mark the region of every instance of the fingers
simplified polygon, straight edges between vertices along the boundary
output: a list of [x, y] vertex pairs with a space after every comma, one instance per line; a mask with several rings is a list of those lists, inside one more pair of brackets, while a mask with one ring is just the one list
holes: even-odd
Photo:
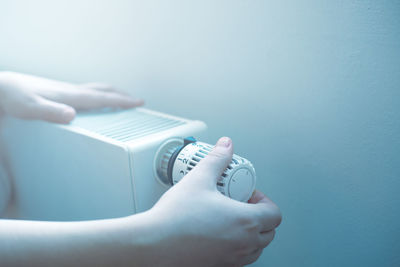
[[280, 211], [278, 207], [274, 204], [270, 204], [258, 203], [259, 204], [255, 204], [255, 205], [258, 210], [258, 215], [261, 226], [261, 232], [270, 231], [278, 227], [280, 224], [282, 220], [282, 216]]
[[102, 83], [88, 83], [79, 85], [75, 85], [66, 83], [62, 83], [50, 88], [45, 92], [41, 91], [40, 95], [50, 100], [66, 104], [80, 110], [108, 108], [121, 108], [125, 109], [141, 106], [145, 103], [142, 99], [135, 99], [125, 93], [120, 92], [110, 85]]
[[262, 233], [259, 234], [259, 241], [258, 248], [248, 255], [243, 259], [243, 264], [246, 265], [250, 264], [254, 262], [259, 258], [262, 253], [264, 248], [268, 246], [272, 241], [274, 238], [275, 234], [275, 230], [271, 230], [273, 231], [270, 231]]
[[27, 104], [20, 116], [25, 119], [40, 120], [44, 120], [49, 122], [66, 124], [73, 120], [76, 114], [75, 110], [71, 107], [66, 105], [51, 101], [41, 98], [38, 99], [38, 100], [32, 103]]
[[90, 89], [107, 92], [117, 92], [121, 94], [126, 94], [122, 92], [117, 90], [112, 86], [108, 84], [95, 82], [91, 82], [93, 83], [85, 83], [80, 85], [80, 87], [87, 88], [85, 89]]
[[272, 201], [261, 192], [258, 190], [254, 190], [254, 191], [251, 197], [248, 201], [248, 203], [255, 204], [260, 202], [264, 202], [264, 203], [269, 201], [272, 202]]
[[282, 220], [282, 216], [280, 210], [276, 204], [261, 192], [257, 190], [255, 191], [249, 201], [248, 201], [251, 205], [246, 208], [252, 209], [251, 210], [258, 219], [261, 226], [261, 232], [265, 232], [273, 230], [279, 226]]
[[242, 260], [242, 265], [248, 265], [255, 262], [260, 256], [262, 254], [263, 250], [264, 249], [260, 248], [254, 251], [254, 252], [247, 256]]
[[260, 256], [264, 248], [268, 246], [271, 243], [275, 236], [275, 230], [271, 230], [271, 231], [259, 233], [259, 238], [257, 246], [257, 248], [252, 252], [248, 255], [244, 257], [241, 261], [243, 265], [247, 265], [252, 263], [256, 261]]
[[275, 236], [275, 230], [270, 230], [272, 231], [262, 232], [259, 235], [259, 247], [264, 248], [268, 246], [271, 243]]
[[123, 95], [113, 92], [108, 92], [92, 91], [87, 94], [88, 98], [82, 98], [82, 107], [91, 109], [94, 108], [102, 108], [106, 107], [119, 108], [131, 108], [143, 105], [144, 101], [140, 99], [135, 99], [129, 96]]
[[231, 161], [233, 153], [233, 145], [231, 139], [227, 137], [223, 137], [218, 140], [216, 145], [210, 153], [189, 173], [190, 179], [197, 180], [201, 180], [198, 182], [210, 188], [216, 189], [216, 180], [220, 177]]
[[107, 92], [90, 89], [83, 89], [79, 90], [71, 90], [64, 93], [64, 97], [60, 98], [59, 101], [72, 106], [78, 109], [97, 109], [109, 107], [112, 108], [131, 108], [140, 106], [144, 104], [144, 101], [140, 99], [135, 99], [129, 96], [125, 95], [115, 92]]

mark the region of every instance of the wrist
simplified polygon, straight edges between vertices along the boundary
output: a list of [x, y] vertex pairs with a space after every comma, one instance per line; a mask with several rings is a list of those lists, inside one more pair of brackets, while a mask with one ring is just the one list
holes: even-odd
[[[126, 217], [108, 220], [105, 220], [105, 224], [102, 233], [102, 239], [109, 246], [112, 251], [112, 254], [119, 260], [115, 261], [123, 265], [128, 263], [134, 266], [158, 266], [163, 263], [163, 259], [162, 255], [165, 251], [168, 238], [168, 234], [164, 230], [162, 226], [162, 220], [151, 210], [145, 212]], [[93, 232], [99, 233], [98, 229]]]

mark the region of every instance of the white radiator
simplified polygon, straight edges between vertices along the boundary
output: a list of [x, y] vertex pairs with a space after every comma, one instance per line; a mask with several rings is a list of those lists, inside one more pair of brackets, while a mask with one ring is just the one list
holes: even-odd
[[8, 118], [4, 121], [2, 136], [9, 158], [13, 175], [15, 205], [17, 218], [39, 220], [81, 220], [120, 217], [147, 210], [152, 207], [167, 188], [156, 177], [153, 166], [154, 157], [158, 148], [166, 139], [181, 138], [192, 135], [198, 137], [207, 129], [203, 122], [189, 120], [141, 108], [132, 110], [109, 112], [80, 114], [70, 125], [59, 125], [36, 121], [26, 121]]

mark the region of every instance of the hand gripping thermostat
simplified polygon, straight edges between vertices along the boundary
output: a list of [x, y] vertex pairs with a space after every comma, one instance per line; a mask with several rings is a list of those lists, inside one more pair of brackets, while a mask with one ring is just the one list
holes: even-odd
[[[191, 136], [182, 140], [179, 138], [170, 139], [163, 144], [156, 153], [154, 164], [154, 170], [157, 177], [164, 185], [171, 186], [177, 183], [189, 172], [204, 158], [211, 152], [213, 146], [207, 143], [199, 142]], [[256, 179], [255, 171], [253, 165], [246, 159], [234, 154], [231, 162], [221, 176], [217, 181], [217, 188], [222, 194], [238, 201], [247, 202], [255, 189]]]

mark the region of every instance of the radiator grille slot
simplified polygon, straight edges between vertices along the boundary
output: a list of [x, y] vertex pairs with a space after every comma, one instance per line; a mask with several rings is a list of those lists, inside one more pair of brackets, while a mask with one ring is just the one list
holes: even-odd
[[78, 115], [71, 125], [76, 126], [81, 128], [119, 141], [126, 142], [173, 128], [185, 124], [186, 122], [181, 120], [175, 119], [138, 110], [126, 110], [124, 111], [101, 113], [86, 113]]

